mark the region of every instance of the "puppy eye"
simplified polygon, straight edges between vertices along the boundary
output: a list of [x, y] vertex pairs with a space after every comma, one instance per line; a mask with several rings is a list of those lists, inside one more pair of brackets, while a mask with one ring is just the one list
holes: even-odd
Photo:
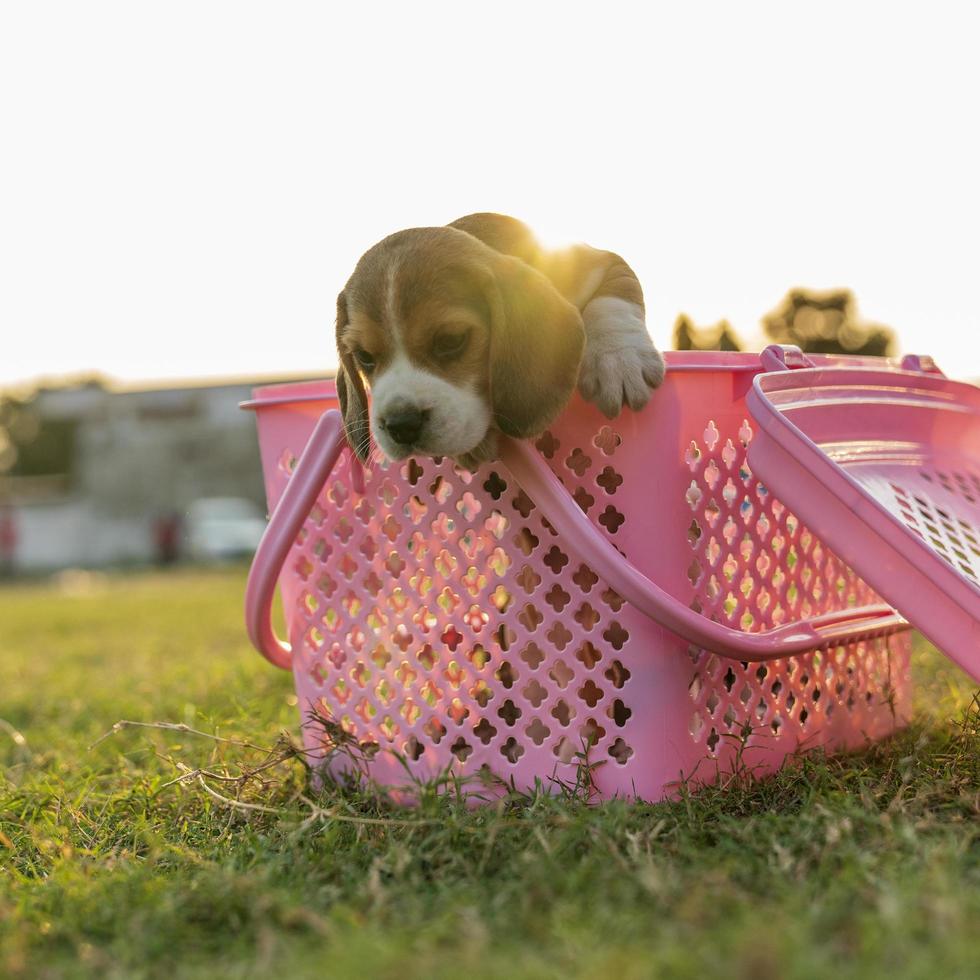
[[470, 334], [469, 330], [458, 333], [446, 333], [438, 335], [432, 345], [432, 353], [438, 360], [449, 360], [460, 356], [468, 345]]
[[353, 355], [358, 364], [364, 371], [369, 372], [375, 367], [376, 362], [374, 356], [363, 349], [358, 348], [353, 351]]

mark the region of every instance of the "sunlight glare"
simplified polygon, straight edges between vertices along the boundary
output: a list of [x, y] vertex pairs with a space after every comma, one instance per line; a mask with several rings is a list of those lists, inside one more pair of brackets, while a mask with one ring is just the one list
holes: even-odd
[[566, 230], [563, 222], [559, 219], [541, 220], [536, 219], [527, 221], [538, 243], [547, 251], [555, 251], [567, 248], [586, 240], [585, 236], [580, 232], [576, 233]]

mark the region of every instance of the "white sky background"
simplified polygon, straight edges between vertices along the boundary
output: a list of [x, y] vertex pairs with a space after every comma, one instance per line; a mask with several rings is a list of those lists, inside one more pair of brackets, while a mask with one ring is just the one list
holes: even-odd
[[126, 379], [327, 370], [333, 366], [333, 302], [360, 253], [387, 233], [408, 226], [441, 224], [474, 210], [498, 210], [521, 217], [551, 240], [583, 240], [624, 254], [645, 284], [650, 332], [663, 347], [681, 310], [703, 325], [727, 316], [742, 335], [756, 340], [759, 320], [792, 285], [853, 287], [863, 316], [896, 327], [904, 350], [932, 353], [953, 376], [980, 375], [980, 315], [976, 288], [980, 255], [980, 65], [974, 4], [826, 3], [473, 3], [52, 3], [35, 0], [0, 5], [0, 382], [95, 369]]

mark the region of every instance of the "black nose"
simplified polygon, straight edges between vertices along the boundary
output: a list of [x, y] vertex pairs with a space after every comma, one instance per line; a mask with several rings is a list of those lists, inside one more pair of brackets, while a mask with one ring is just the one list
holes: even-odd
[[386, 415], [383, 420], [383, 427], [391, 436], [394, 440], [403, 445], [409, 445], [416, 442], [429, 415], [429, 411], [413, 406], [399, 408]]

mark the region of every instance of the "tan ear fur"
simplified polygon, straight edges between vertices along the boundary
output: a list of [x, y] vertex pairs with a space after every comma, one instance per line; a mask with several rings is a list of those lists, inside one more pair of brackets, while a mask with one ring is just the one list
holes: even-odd
[[490, 335], [490, 400], [497, 428], [508, 435], [524, 438], [540, 434], [564, 408], [575, 389], [585, 344], [584, 325], [579, 311], [562, 297], [545, 276], [517, 258], [500, 255], [491, 264], [492, 276], [488, 291], [491, 324]]
[[370, 432], [366, 393], [361, 376], [353, 358], [341, 342], [342, 333], [348, 324], [348, 314], [345, 292], [340, 292], [337, 302], [336, 341], [340, 361], [336, 378], [336, 387], [348, 443], [359, 459], [366, 462], [370, 447]]

